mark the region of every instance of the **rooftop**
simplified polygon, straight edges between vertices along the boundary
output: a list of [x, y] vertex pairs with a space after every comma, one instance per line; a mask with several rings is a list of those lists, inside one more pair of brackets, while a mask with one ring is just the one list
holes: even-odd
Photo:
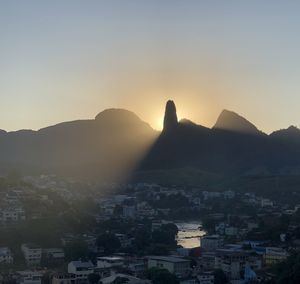
[[148, 256], [147, 258], [149, 259], [161, 261], [176, 263], [185, 262], [191, 262], [187, 259], [181, 258], [179, 257], [167, 256]]

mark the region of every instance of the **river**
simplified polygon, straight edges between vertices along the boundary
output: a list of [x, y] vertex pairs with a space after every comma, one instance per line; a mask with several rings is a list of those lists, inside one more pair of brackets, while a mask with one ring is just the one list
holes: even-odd
[[179, 232], [178, 230], [177, 239], [177, 244], [182, 246], [184, 248], [192, 248], [199, 247], [200, 245], [200, 237], [206, 234], [206, 232], [205, 231], [201, 229], [201, 223], [197, 222], [180, 222], [175, 224], [177, 225]]

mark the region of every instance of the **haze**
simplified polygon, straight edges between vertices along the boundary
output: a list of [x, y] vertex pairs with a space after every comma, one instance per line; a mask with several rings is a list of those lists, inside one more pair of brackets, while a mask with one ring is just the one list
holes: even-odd
[[300, 59], [298, 55], [300, 44], [298, 35], [300, 2], [292, 1], [163, 1], [83, 1], [66, 0], [62, 1], [0, 1], [0, 63], [0, 128], [8, 130], [27, 128], [37, 129], [49, 125], [68, 120], [91, 118], [104, 109], [112, 107], [119, 107], [131, 110], [157, 129], [161, 128], [165, 101], [170, 98], [177, 102], [179, 119], [185, 117], [203, 125], [212, 126], [221, 110], [225, 108], [238, 112], [254, 123], [260, 129], [267, 132], [299, 123], [300, 87], [299, 83]]

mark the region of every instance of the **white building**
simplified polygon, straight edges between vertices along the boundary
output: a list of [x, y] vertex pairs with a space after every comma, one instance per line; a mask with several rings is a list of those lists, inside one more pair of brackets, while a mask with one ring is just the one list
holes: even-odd
[[23, 284], [40, 284], [42, 283], [42, 279], [43, 273], [38, 271], [18, 271], [19, 278], [18, 283]]
[[41, 263], [42, 251], [41, 247], [34, 244], [29, 244], [29, 243], [27, 244], [22, 244], [21, 249], [23, 253], [27, 265], [38, 265]]
[[227, 199], [233, 199], [235, 196], [235, 192], [234, 192], [230, 190], [226, 190], [228, 191], [224, 191], [223, 194], [224, 198]]
[[190, 269], [190, 260], [184, 259], [185, 258], [166, 256], [152, 256], [148, 257], [148, 269], [155, 267], [168, 270], [169, 272], [178, 276], [182, 276], [187, 275]]
[[13, 262], [13, 257], [11, 251], [8, 247], [0, 247], [0, 264], [12, 264]]
[[122, 283], [133, 284], [149, 284], [153, 283], [149, 280], [145, 280], [134, 277], [130, 275], [122, 274], [112, 274], [111, 276], [104, 278], [101, 279], [101, 283], [104, 284], [109, 284], [116, 283], [117, 279], [126, 279], [126, 282], [122, 282]]
[[76, 282], [76, 276], [74, 274], [64, 273], [57, 273], [52, 276], [52, 284], [75, 284]]
[[7, 208], [0, 210], [0, 221], [5, 222], [3, 223], [11, 222], [15, 222], [23, 220], [25, 220], [25, 213], [23, 209], [19, 207], [7, 207]]
[[224, 232], [226, 236], [236, 236], [238, 233], [238, 228], [231, 226], [225, 228], [225, 232]]
[[274, 205], [272, 201], [268, 199], [262, 198], [261, 201], [261, 207], [273, 207], [273, 205]]
[[97, 260], [97, 268], [106, 268], [121, 267], [124, 263], [124, 259], [121, 257], [98, 257]]
[[214, 277], [213, 273], [207, 272], [208, 273], [203, 273], [197, 276], [198, 282], [200, 284], [214, 284]]
[[226, 275], [230, 280], [241, 280], [241, 275], [245, 270], [247, 264], [251, 269], [256, 270], [260, 270], [262, 266], [261, 256], [245, 251], [236, 247], [233, 247], [228, 249], [218, 249], [216, 253], [215, 262], [215, 269], [222, 269]]
[[287, 259], [288, 255], [289, 255], [286, 250], [283, 249], [278, 247], [267, 247], [266, 250], [264, 257], [265, 264], [268, 265], [272, 265], [283, 261]]
[[65, 257], [64, 250], [61, 248], [46, 248], [48, 249], [43, 249], [42, 252], [43, 263], [46, 262], [47, 264], [54, 263], [58, 263], [63, 262]]
[[123, 216], [126, 218], [134, 218], [136, 214], [136, 210], [135, 206], [130, 206], [124, 205], [123, 208]]
[[89, 261], [73, 261], [68, 264], [68, 273], [73, 274], [75, 275], [77, 283], [86, 283], [88, 280], [88, 275], [94, 273], [94, 265]]
[[223, 238], [222, 238], [218, 235], [206, 235], [202, 237], [201, 238], [201, 248], [206, 251], [213, 251], [221, 247], [222, 247], [223, 243]]

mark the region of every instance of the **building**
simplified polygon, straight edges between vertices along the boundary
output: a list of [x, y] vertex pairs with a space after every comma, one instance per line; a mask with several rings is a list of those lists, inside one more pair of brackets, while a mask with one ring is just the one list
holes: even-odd
[[[125, 274], [121, 274], [117, 273], [119, 274], [114, 274], [108, 277], [104, 278], [101, 279], [101, 283], [104, 284], [122, 283], [133, 284], [149, 284], [153, 283], [149, 280], [145, 280], [134, 277], [130, 275]], [[122, 280], [125, 282], [121, 282]], [[119, 279], [120, 282], [118, 282]]]
[[68, 273], [70, 274], [74, 274], [76, 279], [76, 283], [87, 283], [88, 281], [88, 275], [94, 273], [94, 265], [89, 261], [73, 261], [68, 264]]
[[227, 199], [233, 199], [235, 196], [235, 192], [230, 190], [226, 190], [228, 191], [224, 191], [223, 194], [224, 198]]
[[40, 284], [42, 283], [42, 279], [43, 273], [38, 271], [18, 271], [17, 274], [18, 274], [18, 278], [17, 283], [22, 284]]
[[257, 270], [261, 269], [262, 265], [261, 256], [254, 254], [256, 253], [241, 250], [236, 247], [233, 247], [228, 249], [219, 249], [216, 251], [215, 264], [215, 269], [222, 269], [226, 275], [230, 280], [240, 280], [242, 274], [245, 270], [247, 264], [252, 270]]
[[126, 218], [134, 218], [136, 214], [136, 210], [135, 206], [131, 206], [125, 205], [123, 207], [123, 216]]
[[184, 259], [184, 258], [168, 256], [151, 256], [149, 257], [148, 258], [148, 269], [155, 267], [168, 270], [169, 272], [174, 274], [178, 276], [182, 276], [187, 275], [190, 270], [190, 260]]
[[204, 272], [206, 273], [201, 273], [201, 274], [197, 276], [198, 282], [200, 284], [214, 284], [214, 274], [210, 272]]
[[202, 237], [201, 238], [201, 242], [200, 240], [201, 247], [203, 250], [208, 251], [213, 251], [221, 247], [222, 247], [224, 241], [223, 240], [219, 235], [206, 235]]
[[98, 257], [97, 260], [97, 268], [110, 268], [121, 267], [124, 263], [124, 259], [121, 257]]
[[264, 259], [266, 265], [272, 265], [283, 261], [287, 259], [288, 255], [288, 254], [284, 249], [276, 247], [267, 247], [265, 252]]
[[237, 236], [238, 232], [238, 228], [231, 226], [227, 227], [226, 227], [224, 232], [226, 236]]
[[143, 274], [145, 274], [144, 273], [146, 269], [146, 263], [142, 260], [138, 260], [134, 262], [130, 262], [127, 266], [127, 268], [131, 273], [131, 274], [135, 276], [139, 276]]
[[13, 262], [13, 257], [11, 251], [8, 247], [0, 247], [0, 264], [12, 264]]
[[260, 203], [261, 207], [273, 207], [274, 205], [272, 201], [268, 199], [264, 198], [261, 199], [261, 205]]
[[129, 238], [126, 234], [115, 234], [115, 235], [119, 240], [122, 248], [125, 248], [131, 245], [132, 244], [133, 238]]
[[42, 263], [46, 265], [57, 264], [62, 264], [64, 261], [65, 256], [64, 251], [62, 248], [49, 248], [47, 249], [43, 249], [42, 252]]
[[52, 276], [52, 284], [76, 284], [76, 276], [74, 274], [64, 273], [57, 273]]
[[4, 223], [17, 222], [23, 220], [25, 220], [25, 213], [23, 209], [19, 207], [11, 207], [11, 206], [4, 209], [0, 210], [0, 221], [2, 221]]
[[22, 244], [21, 249], [22, 251], [27, 265], [31, 266], [34, 265], [38, 265], [41, 263], [42, 251], [41, 247], [37, 245], [28, 243], [26, 244]]

